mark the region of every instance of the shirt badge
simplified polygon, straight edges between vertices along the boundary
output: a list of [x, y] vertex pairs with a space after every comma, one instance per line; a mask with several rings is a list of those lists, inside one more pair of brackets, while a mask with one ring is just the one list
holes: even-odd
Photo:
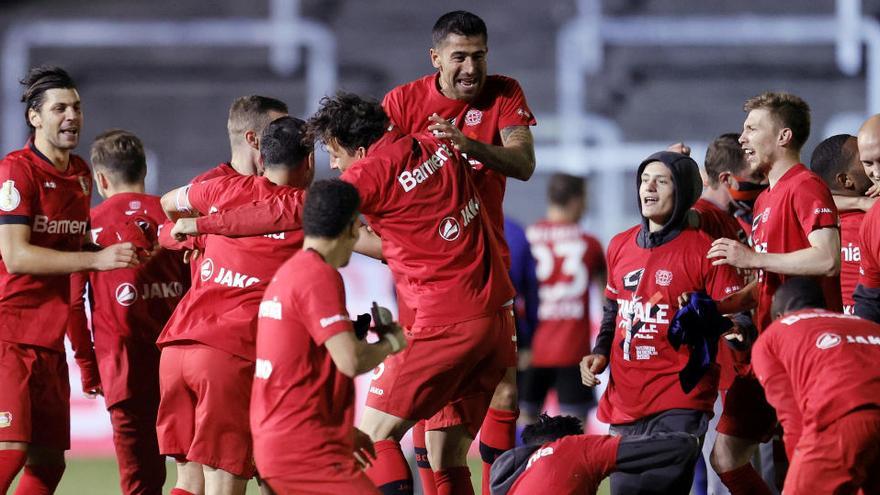
[[0, 188], [0, 210], [8, 212], [15, 210], [19, 206], [21, 198], [19, 192], [15, 186], [15, 181], [10, 179], [4, 182]]
[[671, 285], [673, 277], [673, 272], [666, 270], [657, 270], [655, 273], [655, 281], [657, 285], [665, 287]]
[[469, 109], [465, 116], [465, 122], [467, 126], [475, 126], [481, 123], [482, 119], [482, 115], [483, 115], [481, 111], [477, 109]]

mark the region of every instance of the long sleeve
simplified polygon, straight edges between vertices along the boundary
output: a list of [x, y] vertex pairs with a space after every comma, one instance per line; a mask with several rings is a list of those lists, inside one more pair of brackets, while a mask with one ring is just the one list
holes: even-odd
[[618, 309], [618, 304], [616, 300], [606, 299], [603, 309], [603, 316], [600, 326], [600, 330], [595, 343], [592, 353], [602, 355], [606, 357], [610, 357], [611, 347], [613, 341], [616, 324]]
[[298, 229], [302, 224], [302, 207], [304, 196], [300, 194], [282, 194], [264, 202], [254, 202], [247, 206], [199, 217], [196, 222], [199, 233], [222, 235], [230, 237], [241, 237], [252, 236]]
[[85, 297], [88, 275], [85, 271], [71, 274], [70, 279], [71, 288], [70, 313], [68, 321], [67, 334], [73, 348], [75, 360], [80, 370], [83, 391], [93, 389], [101, 384], [96, 356], [94, 350], [92, 336], [88, 324], [85, 306]]

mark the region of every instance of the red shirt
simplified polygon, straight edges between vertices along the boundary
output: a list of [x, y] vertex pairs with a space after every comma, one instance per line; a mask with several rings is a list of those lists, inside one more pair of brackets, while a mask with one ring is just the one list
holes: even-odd
[[[92, 182], [88, 165], [80, 158], [71, 154], [67, 170], [60, 172], [30, 143], [26, 148], [8, 154], [0, 163], [0, 224], [16, 224], [27, 225], [31, 227], [30, 245], [61, 251], [80, 251], [87, 230]], [[0, 260], [0, 340], [10, 342], [43, 347], [63, 352], [63, 338], [67, 328], [70, 300], [70, 275], [33, 275], [8, 273], [5, 263]]]
[[[156, 340], [190, 282], [188, 270], [180, 253], [162, 250], [147, 262], [135, 268], [100, 272], [82, 272], [71, 275], [74, 298], [82, 294], [87, 281], [90, 287], [91, 324], [94, 335], [94, 351], [100, 367], [105, 398], [108, 407], [131, 396], [132, 390], [137, 388], [139, 381], [138, 371], [121, 365], [127, 358], [119, 353], [138, 352], [139, 348], [154, 347]], [[90, 212], [93, 241], [103, 229], [123, 225], [133, 217], [140, 217], [149, 221], [155, 230], [166, 218], [158, 197], [140, 193], [121, 193], [110, 197]], [[82, 347], [91, 351], [92, 343], [85, 317], [71, 317], [70, 335], [79, 360]], [[83, 298], [79, 297], [74, 303], [74, 310], [84, 315]]]
[[593, 435], [570, 435], [544, 445], [534, 453], [528, 462], [528, 466], [515, 481], [507, 495], [527, 495], [543, 493], [559, 495], [596, 495], [600, 484], [616, 468], [616, 457], [621, 437], [616, 437]]
[[605, 261], [601, 244], [593, 237], [587, 234], [575, 223], [554, 223], [545, 220], [528, 227], [526, 234], [532, 253], [536, 260], [536, 272], [539, 283], [539, 307], [538, 312], [539, 324], [532, 339], [532, 365], [538, 367], [560, 367], [577, 365], [583, 356], [590, 353], [590, 335], [591, 331], [589, 293], [595, 274], [605, 272]]
[[706, 256], [712, 240], [705, 232], [693, 229], [684, 230], [672, 240], [656, 248], [644, 249], [638, 246], [636, 239], [640, 225], [614, 236], [608, 248], [608, 284], [605, 297], [618, 302], [617, 325], [610, 355], [610, 377], [607, 388], [600, 402], [598, 416], [602, 421], [612, 424], [628, 423], [665, 410], [680, 408], [711, 412], [717, 393], [719, 374], [718, 365], [714, 364], [689, 394], [683, 393], [678, 374], [687, 362], [689, 353], [685, 345], [674, 351], [667, 338], [669, 323], [679, 307], [677, 299], [684, 292], [703, 291], [717, 301], [740, 289], [741, 279], [733, 268], [727, 265], [713, 266]]
[[254, 441], [254, 457], [261, 475], [266, 477], [308, 475], [335, 463], [353, 470], [354, 381], [338, 370], [324, 344], [327, 339], [339, 333], [354, 331], [346, 307], [342, 276], [315, 251], [306, 250], [298, 252], [281, 266], [266, 290], [259, 311], [259, 327], [256, 346], [256, 376], [253, 384], [250, 413], [251, 428]]
[[[801, 164], [797, 164], [783, 175], [776, 184], [761, 193], [755, 203], [752, 236], [752, 243], [756, 251], [762, 253], [788, 253], [811, 247], [807, 236], [813, 231], [823, 228], [837, 228], [839, 224], [838, 213], [826, 184], [816, 175]], [[757, 279], [758, 301], [754, 322], [760, 331], [767, 327], [772, 320], [770, 309], [775, 291], [789, 277], [759, 269]], [[829, 277], [819, 277], [829, 310], [842, 311], [839, 276]]]
[[[788, 314], [772, 323], [759, 337], [752, 350], [752, 366], [765, 391], [768, 400], [776, 409], [795, 413], [779, 415], [785, 432], [787, 449], [796, 445], [802, 417], [803, 429], [823, 430], [848, 413], [863, 406], [880, 407], [880, 373], [876, 364], [880, 361], [880, 325], [857, 317], [818, 309], [808, 309]], [[788, 438], [789, 430], [794, 436]]]
[[[159, 347], [180, 342], [195, 341], [253, 361], [258, 306], [263, 292], [277, 268], [302, 247], [303, 235], [301, 230], [287, 232], [244, 238], [230, 238], [219, 235], [208, 235], [204, 254], [199, 259], [199, 277], [173, 314], [158, 341]], [[290, 186], [277, 186], [264, 177], [232, 175], [190, 185], [188, 193], [189, 204], [199, 212], [206, 213], [213, 207], [223, 210], [268, 200], [283, 193], [294, 191]]]
[[515, 294], [490, 227], [486, 212], [462, 156], [427, 132], [410, 136], [391, 130], [370, 147], [366, 157], [356, 162], [340, 176], [356, 186], [361, 196], [361, 212], [382, 239], [383, 255], [395, 277], [398, 293], [408, 306], [417, 309], [416, 323], [420, 325], [444, 325], [492, 314]]
[[[430, 122], [427, 118], [434, 113], [452, 122], [470, 139], [497, 146], [502, 146], [500, 130], [512, 126], [535, 126], [536, 121], [528, 106], [521, 88], [515, 79], [499, 75], [489, 75], [480, 93], [474, 101], [470, 102], [448, 98], [440, 92], [437, 80], [439, 74], [431, 74], [406, 84], [395, 87], [384, 97], [383, 106], [393, 123], [408, 135], [425, 132]], [[506, 185], [506, 176], [488, 168], [477, 160], [469, 160], [476, 171], [475, 180], [492, 228], [506, 265], [510, 264], [509, 254], [504, 240], [503, 217], [503, 201]]]
[[713, 239], [726, 238], [740, 241], [745, 244], [747, 244], [748, 239], [741, 225], [735, 217], [708, 200], [701, 198], [693, 205], [692, 209], [698, 212], [700, 217], [700, 230], [705, 232]]
[[861, 258], [859, 283], [867, 288], [880, 288], [880, 207], [876, 202], [866, 214], [863, 220], [859, 233], [860, 254]]
[[859, 234], [862, 221], [866, 214], [860, 210], [848, 210], [840, 212], [841, 259], [840, 280], [840, 287], [844, 313], [852, 315], [854, 311], [854, 304], [853, 294], [859, 281], [859, 273], [861, 257]]

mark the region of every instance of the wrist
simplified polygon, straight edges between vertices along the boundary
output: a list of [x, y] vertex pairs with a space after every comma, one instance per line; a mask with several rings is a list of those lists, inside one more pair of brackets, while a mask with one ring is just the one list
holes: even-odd
[[389, 332], [382, 336], [382, 340], [388, 344], [391, 350], [390, 354], [394, 354], [402, 349], [403, 344], [398, 337], [394, 334]]

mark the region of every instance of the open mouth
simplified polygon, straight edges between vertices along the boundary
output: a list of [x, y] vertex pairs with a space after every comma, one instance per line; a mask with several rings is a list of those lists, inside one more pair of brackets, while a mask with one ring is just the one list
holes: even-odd
[[745, 155], [750, 157], [754, 155], [755, 153], [755, 151], [753, 149], [745, 147], [742, 148]]
[[642, 200], [642, 204], [645, 206], [652, 206], [656, 204], [658, 202], [658, 198], [653, 196], [647, 196], [649, 197], [644, 197]]
[[78, 136], [79, 130], [78, 128], [67, 128], [65, 129], [61, 129], [60, 132], [61, 135], [69, 137], [74, 137]]
[[477, 79], [473, 78], [465, 78], [457, 80], [457, 85], [466, 90], [471, 90], [476, 89], [477, 85]]

